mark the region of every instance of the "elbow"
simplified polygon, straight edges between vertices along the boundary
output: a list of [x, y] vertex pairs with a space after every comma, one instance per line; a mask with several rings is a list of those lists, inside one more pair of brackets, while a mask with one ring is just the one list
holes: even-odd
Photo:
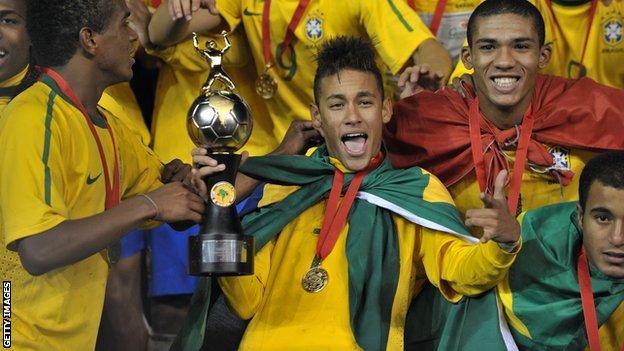
[[43, 253], [36, 249], [27, 238], [21, 241], [18, 246], [18, 253], [22, 267], [31, 275], [34, 276], [39, 276], [44, 274], [50, 271], [52, 269], [46, 263]]

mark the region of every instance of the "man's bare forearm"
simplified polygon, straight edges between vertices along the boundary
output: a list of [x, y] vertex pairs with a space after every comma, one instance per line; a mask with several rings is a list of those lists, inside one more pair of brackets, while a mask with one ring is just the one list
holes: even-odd
[[220, 16], [211, 14], [207, 9], [200, 9], [194, 13], [192, 18], [189, 22], [184, 18], [179, 19], [174, 21], [171, 16], [168, 10], [167, 4], [163, 2], [152, 16], [148, 29], [150, 41], [158, 46], [165, 47], [174, 45], [190, 37], [192, 32], [204, 33], [219, 30], [222, 26], [222, 20]]
[[46, 273], [54, 269], [69, 265], [84, 259], [102, 250], [119, 239], [130, 231], [156, 215], [155, 207], [141, 197], [134, 197], [122, 202], [116, 207], [96, 215], [81, 219], [64, 221], [53, 228], [39, 234], [22, 239], [18, 245], [18, 251], [23, 266], [30, 274], [37, 275]]

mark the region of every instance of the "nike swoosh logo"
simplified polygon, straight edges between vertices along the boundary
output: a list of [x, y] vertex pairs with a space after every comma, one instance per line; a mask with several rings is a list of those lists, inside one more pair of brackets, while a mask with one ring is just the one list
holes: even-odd
[[98, 175], [93, 178], [89, 175], [88, 176], [86, 181], [87, 185], [91, 185], [92, 184], [96, 181], [98, 180], [101, 175], [101, 173], [98, 174]]
[[246, 7], [243, 12], [243, 15], [248, 16], [259, 16], [263, 15], [261, 13], [257, 13], [249, 11], [248, 7], [247, 9]]

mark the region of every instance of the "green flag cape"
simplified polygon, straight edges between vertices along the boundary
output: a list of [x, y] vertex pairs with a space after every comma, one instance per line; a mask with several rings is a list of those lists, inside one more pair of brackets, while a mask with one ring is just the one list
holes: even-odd
[[[460, 236], [471, 242], [476, 241], [465, 228], [456, 207], [444, 202], [430, 202], [423, 199], [424, 190], [430, 185], [430, 176], [417, 167], [395, 171], [386, 157], [379, 167], [371, 171], [364, 178], [349, 214], [349, 228], [346, 247], [349, 277], [349, 307], [352, 330], [360, 347], [367, 350], [385, 350], [389, 331], [391, 311], [399, 276], [399, 251], [398, 240], [391, 214], [396, 213], [414, 223]], [[249, 158], [240, 170], [247, 175], [268, 183], [283, 185], [298, 185], [299, 189], [279, 202], [259, 209], [243, 218], [244, 233], [255, 236], [256, 252], [260, 249], [306, 209], [325, 199], [332, 186], [335, 167], [330, 163], [326, 148], [323, 144], [310, 156], [270, 156]], [[194, 295], [189, 316], [172, 349], [177, 350], [199, 350], [202, 344], [210, 293], [210, 284], [205, 277], [200, 282]], [[345, 174], [344, 191], [353, 179], [353, 174]]]
[[[527, 328], [531, 335], [525, 335], [511, 327], [511, 333], [520, 350], [582, 350], [587, 346], [587, 341], [576, 269], [577, 256], [582, 244], [582, 232], [577, 222], [576, 203], [570, 202], [545, 207], [527, 212], [522, 221], [523, 248], [509, 270], [509, 284], [512, 294], [512, 312]], [[494, 332], [501, 321], [495, 291], [490, 292], [476, 299], [466, 297], [457, 305], [448, 304], [433, 288], [418, 296], [412, 307], [426, 309], [428, 305], [434, 320], [429, 328], [423, 328], [424, 323], [415, 318], [405, 325], [414, 331], [410, 340], [406, 339], [407, 349], [422, 350], [500, 350], [499, 345], [505, 341], [501, 339], [504, 334]], [[624, 302], [624, 280], [615, 280], [604, 275], [590, 263], [591, 280], [599, 325], [605, 323], [618, 306]]]

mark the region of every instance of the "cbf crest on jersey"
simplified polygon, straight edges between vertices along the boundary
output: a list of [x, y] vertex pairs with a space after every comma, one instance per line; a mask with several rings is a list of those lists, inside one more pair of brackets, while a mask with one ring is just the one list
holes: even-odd
[[323, 38], [324, 32], [324, 21], [321, 15], [317, 13], [310, 13], [307, 17], [305, 24], [305, 31], [306, 37], [310, 40], [314, 42], [318, 41]]
[[602, 26], [603, 32], [603, 38], [606, 44], [613, 46], [619, 44], [622, 40], [622, 30], [623, 28], [622, 19], [617, 17], [612, 17], [604, 21]]

